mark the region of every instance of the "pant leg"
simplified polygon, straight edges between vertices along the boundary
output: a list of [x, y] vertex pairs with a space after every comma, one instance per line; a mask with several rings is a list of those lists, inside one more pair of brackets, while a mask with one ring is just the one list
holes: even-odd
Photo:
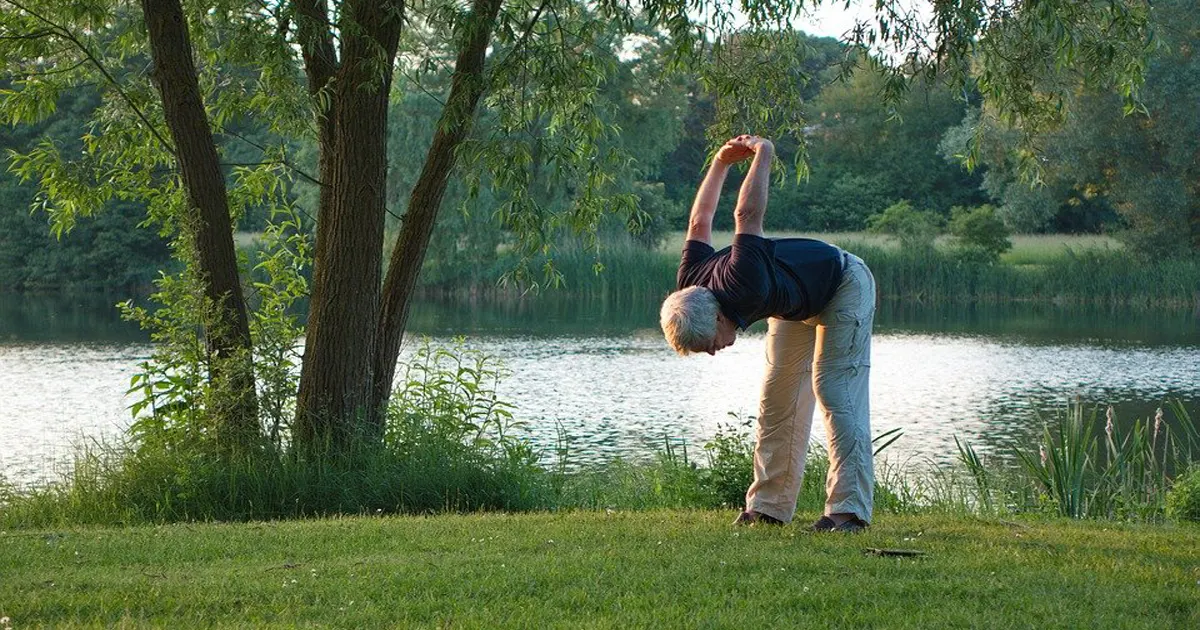
[[876, 290], [873, 276], [862, 260], [851, 255], [841, 283], [834, 298], [818, 316], [813, 378], [813, 387], [822, 412], [829, 441], [830, 466], [826, 482], [827, 499], [826, 514], [851, 513], [870, 523], [873, 509], [874, 474], [870, 426], [869, 390], [870, 356]]
[[766, 373], [762, 387], [753, 462], [754, 480], [746, 495], [746, 508], [788, 522], [793, 518], [801, 485], [815, 402], [812, 384], [813, 353], [816, 340], [816, 329], [813, 324], [770, 318], [766, 340]]

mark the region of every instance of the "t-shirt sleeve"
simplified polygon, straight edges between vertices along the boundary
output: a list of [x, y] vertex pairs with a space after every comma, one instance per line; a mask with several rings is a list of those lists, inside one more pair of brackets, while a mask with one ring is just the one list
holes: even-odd
[[736, 312], [735, 322], [744, 330], [751, 322], [752, 314], [761, 311], [771, 292], [771, 273], [774, 263], [774, 242], [758, 236], [738, 233], [734, 238], [729, 259], [723, 271], [723, 285], [726, 291], [724, 295], [730, 309]]
[[775, 254], [773, 241], [759, 236], [748, 234], [735, 234], [733, 241], [729, 263], [731, 268], [740, 276], [761, 276], [774, 265]]
[[699, 284], [698, 272], [702, 269], [702, 263], [715, 253], [714, 247], [701, 241], [687, 240], [684, 246], [680, 263], [677, 274], [677, 290]]
[[765, 300], [771, 289], [771, 271], [774, 266], [774, 242], [759, 236], [738, 233], [734, 238], [728, 263], [728, 273], [731, 287], [737, 287], [750, 301]]

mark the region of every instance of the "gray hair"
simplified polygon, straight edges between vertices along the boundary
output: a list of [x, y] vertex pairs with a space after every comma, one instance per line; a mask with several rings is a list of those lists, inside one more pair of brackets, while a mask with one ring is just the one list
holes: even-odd
[[713, 292], [706, 287], [693, 286], [672, 293], [664, 300], [660, 313], [660, 323], [665, 337], [669, 344], [681, 355], [699, 351], [708, 345], [716, 336], [719, 304]]

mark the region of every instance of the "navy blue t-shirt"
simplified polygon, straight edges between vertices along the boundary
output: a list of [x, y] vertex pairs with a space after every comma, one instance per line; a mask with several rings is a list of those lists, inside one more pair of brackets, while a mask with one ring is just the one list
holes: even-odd
[[677, 290], [692, 286], [703, 286], [713, 291], [725, 316], [743, 329], [756, 321], [769, 317], [777, 317], [790, 320], [804, 320], [821, 311], [832, 298], [841, 280], [843, 269], [843, 250], [815, 239], [795, 238], [770, 239], [748, 234], [736, 234], [731, 246], [718, 251], [706, 243], [690, 240], [685, 243], [677, 277]]

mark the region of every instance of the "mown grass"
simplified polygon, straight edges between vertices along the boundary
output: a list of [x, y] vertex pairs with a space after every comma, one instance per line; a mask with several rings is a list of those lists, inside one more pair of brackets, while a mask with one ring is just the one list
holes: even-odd
[[[355, 517], [314, 521], [26, 531], [0, 533], [0, 612], [14, 627], [425, 627], [486, 628], [773, 627], [1185, 628], [1200, 625], [1200, 527], [1122, 525], [1054, 520], [1007, 521], [925, 516], [888, 516], [863, 535], [808, 534], [800, 526], [733, 528], [733, 512], [656, 511], [418, 517]], [[917, 557], [881, 557], [863, 552], [869, 548], [919, 550]]]

